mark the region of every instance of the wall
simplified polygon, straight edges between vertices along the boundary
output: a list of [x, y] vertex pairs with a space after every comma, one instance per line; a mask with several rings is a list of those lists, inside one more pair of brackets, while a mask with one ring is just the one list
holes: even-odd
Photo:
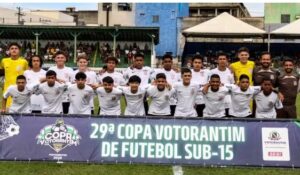
[[[156, 47], [156, 56], [163, 56], [167, 52], [172, 52], [173, 57], [181, 53], [178, 48], [180, 37], [182, 22], [182, 17], [188, 16], [188, 4], [182, 3], [136, 3], [136, 10], [135, 15], [136, 17], [135, 22], [136, 26], [140, 26], [159, 27], [160, 29], [159, 35], [160, 35], [159, 43]], [[153, 16], [159, 16], [159, 22], [153, 22]]]
[[265, 3], [265, 9], [264, 13], [265, 17], [265, 24], [272, 24], [281, 23], [281, 14], [290, 14], [290, 20], [291, 22], [296, 20], [296, 16], [299, 16], [300, 18], [300, 3]]
[[[118, 4], [116, 3], [112, 3], [112, 9], [113, 10], [109, 11], [109, 26], [119, 25], [124, 26], [135, 26], [135, 11], [135, 5], [136, 4], [132, 3], [132, 10], [130, 11], [119, 11], [118, 8]], [[106, 10], [104, 12], [102, 6], [103, 3], [98, 3], [98, 25], [101, 25], [106, 26], [106, 17], [107, 13]]]

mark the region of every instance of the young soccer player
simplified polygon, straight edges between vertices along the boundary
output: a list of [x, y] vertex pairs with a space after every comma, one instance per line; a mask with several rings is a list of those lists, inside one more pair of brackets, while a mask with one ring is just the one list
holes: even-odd
[[68, 91], [68, 96], [70, 101], [69, 114], [91, 114], [90, 102], [92, 98], [93, 100], [94, 95], [94, 91], [90, 86], [86, 85], [87, 77], [85, 73], [83, 72], [78, 72], [75, 76], [75, 78], [76, 84], [73, 84], [69, 86]]
[[[157, 69], [154, 71], [156, 72], [151, 75], [153, 76], [152, 79], [155, 79], [156, 75], [160, 73], [164, 73], [166, 77], [167, 83], [171, 85], [172, 86], [176, 83], [181, 81], [181, 76], [177, 72], [172, 69], [173, 63], [173, 58], [171, 55], [167, 54], [165, 54], [162, 59], [162, 62], [163, 68]], [[171, 95], [170, 100], [171, 116], [175, 116], [174, 115], [176, 107], [176, 103], [177, 103], [176, 97], [172, 96]]]
[[114, 87], [114, 80], [112, 77], [108, 76], [107, 76], [102, 79], [102, 87], [98, 87], [96, 91], [96, 93], [97, 93], [100, 106], [100, 115], [121, 115], [120, 99], [122, 95], [122, 91], [119, 89]]
[[106, 63], [107, 67], [104, 73], [100, 75], [100, 82], [102, 85], [103, 81], [102, 82], [103, 78], [108, 76], [112, 78], [113, 78], [114, 82], [114, 85], [117, 86], [122, 85], [122, 86], [126, 84], [125, 80], [123, 76], [120, 72], [115, 71], [115, 69], [118, 63], [118, 60], [114, 57], [109, 57], [106, 59]]
[[[86, 54], [83, 54], [77, 57], [77, 64], [78, 68], [75, 72], [74, 70], [74, 76], [79, 72], [84, 72], [86, 75], [86, 79], [85, 83], [90, 86], [93, 87], [98, 85], [98, 77], [94, 71], [90, 71], [88, 67], [88, 58]], [[94, 98], [91, 98], [90, 101], [90, 106], [91, 114], [94, 114]], [[75, 76], [73, 79], [75, 80]]]
[[231, 99], [231, 103], [229, 111], [229, 116], [232, 117], [252, 118], [252, 113], [250, 107], [250, 103], [254, 95], [260, 92], [261, 88], [260, 86], [250, 86], [250, 83], [249, 76], [242, 74], [239, 79], [239, 83], [238, 86], [233, 84], [227, 84], [224, 86], [230, 90]]
[[166, 75], [162, 73], [157, 73], [155, 81], [156, 81], [155, 86], [152, 86], [147, 89], [147, 96], [151, 98], [151, 103], [149, 107], [149, 112], [147, 112], [151, 115], [160, 116], [169, 116], [171, 115], [170, 106], [170, 99], [172, 95], [173, 91], [168, 86], [168, 84], [166, 80]]
[[[210, 71], [202, 68], [203, 61], [203, 57], [200, 55], [195, 55], [192, 60], [193, 69], [191, 70], [192, 72], [192, 77], [191, 82], [199, 86], [199, 88], [203, 86], [208, 83], [210, 74]], [[197, 92], [196, 101], [196, 108], [198, 118], [203, 116], [203, 111], [205, 107], [204, 101], [203, 98], [201, 91], [199, 91]]]
[[227, 94], [228, 96], [228, 90], [226, 87], [222, 86], [220, 86], [221, 84], [220, 76], [216, 74], [212, 74], [210, 78], [209, 84], [208, 84], [202, 88], [202, 93], [203, 91], [204, 97], [205, 107], [203, 113], [203, 117], [209, 117], [218, 118], [225, 117], [225, 98]]
[[279, 95], [274, 92], [273, 91], [272, 80], [270, 79], [264, 78], [266, 79], [263, 79], [261, 87], [262, 91], [256, 95], [254, 97], [256, 104], [256, 113], [255, 117], [258, 118], [276, 118], [276, 112], [275, 108], [280, 109], [283, 107], [281, 102], [278, 96]]
[[177, 105], [176, 107], [174, 116], [177, 117], [196, 117], [197, 113], [194, 107], [195, 105], [195, 101], [197, 94], [199, 90], [199, 86], [191, 83], [192, 74], [191, 70], [187, 68], [183, 68], [181, 71], [182, 78], [182, 82], [178, 83], [175, 84], [173, 88], [174, 88], [175, 92], [174, 92], [177, 98]]
[[253, 72], [255, 65], [255, 63], [254, 62], [249, 60], [250, 55], [249, 53], [249, 49], [245, 47], [241, 47], [238, 51], [238, 55], [239, 61], [235, 62], [230, 65], [230, 67], [234, 74], [234, 77], [237, 84], [239, 79], [239, 78], [242, 74], [246, 74], [250, 79], [250, 83], [252, 86], [252, 79]]
[[124, 115], [135, 116], [143, 116], [147, 113], [145, 113], [144, 103], [144, 99], [147, 87], [145, 88], [140, 87], [141, 81], [140, 77], [136, 75], [134, 75], [129, 78], [128, 83], [129, 87], [119, 87], [123, 93], [125, 97], [127, 105], [125, 109], [125, 111]]
[[16, 85], [12, 85], [8, 87], [7, 91], [5, 92], [3, 96], [2, 107], [2, 113], [6, 112], [7, 110], [6, 105], [8, 97], [12, 97], [13, 101], [12, 100], [12, 104], [9, 108], [9, 113], [31, 113], [30, 97], [32, 93], [32, 91], [27, 88], [26, 85], [26, 77], [22, 75], [18, 75], [16, 79]]
[[[210, 72], [211, 76], [212, 74], [216, 74], [220, 76], [221, 82], [221, 84], [225, 85], [226, 84], [233, 84], [235, 83], [233, 75], [231, 71], [228, 67], [228, 58], [227, 54], [223, 52], [219, 52], [217, 56], [217, 61], [218, 65], [217, 68], [211, 70]], [[231, 99], [230, 95], [227, 95], [225, 98], [225, 107], [226, 117], [230, 116], [229, 115], [229, 110], [231, 103]]]
[[62, 106], [61, 104], [63, 100], [62, 95], [67, 91], [68, 85], [64, 84], [62, 84], [56, 81], [56, 72], [52, 70], [48, 70], [46, 74], [46, 82], [43, 83], [35, 86], [34, 89], [34, 93], [37, 95], [42, 94], [45, 100], [45, 103], [43, 107], [42, 108], [42, 113], [48, 113], [59, 114], [63, 112]]
[[[67, 59], [67, 57], [65, 53], [61, 51], [58, 51], [54, 56], [56, 64], [56, 66], [50, 67], [49, 70], [52, 70], [56, 72], [57, 77], [57, 81], [64, 83], [72, 82], [73, 81], [74, 73], [72, 69], [72, 68], [64, 66]], [[63, 105], [63, 112], [64, 114], [68, 114], [69, 107], [70, 103], [69, 102], [68, 95], [65, 93], [63, 96], [62, 107]]]
[[[25, 72], [24, 71], [28, 69], [28, 63], [25, 59], [20, 56], [21, 46], [17, 43], [10, 43], [8, 47], [9, 51], [9, 58], [5, 58], [1, 59], [0, 68], [0, 75], [3, 76], [4, 74], [4, 82], [3, 93], [5, 93], [10, 85], [15, 85], [17, 76], [20, 75], [21, 75]], [[6, 107], [8, 107], [11, 105], [12, 99], [10, 98], [7, 99]]]
[[[144, 55], [140, 53], [136, 53], [134, 59], [134, 67], [133, 69], [129, 68], [123, 73], [124, 78], [127, 79], [132, 76], [135, 75], [136, 75], [141, 79], [140, 86], [143, 89], [147, 87], [149, 82], [150, 82], [152, 75], [154, 72], [155, 71], [151, 68], [147, 66], [144, 66]], [[148, 110], [148, 104], [146, 99], [144, 99], [144, 106], [146, 114], [147, 114]]]
[[[33, 55], [29, 60], [29, 67], [32, 69], [24, 71], [24, 76], [26, 77], [27, 85], [31, 87], [32, 87], [40, 83], [40, 80], [45, 78], [46, 76], [46, 71], [42, 69], [43, 61], [41, 57], [37, 55]], [[31, 97], [31, 105], [32, 113], [41, 113], [43, 104], [44, 104], [44, 99], [42, 95], [37, 95], [33, 94]]]

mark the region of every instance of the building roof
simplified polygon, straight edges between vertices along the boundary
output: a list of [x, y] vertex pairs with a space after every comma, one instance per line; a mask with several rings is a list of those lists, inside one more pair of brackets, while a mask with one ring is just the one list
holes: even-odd
[[265, 31], [248, 24], [237, 18], [231, 15], [226, 12], [224, 12], [216, 17], [209, 20], [205, 22], [199, 24], [193, 27], [187, 29], [183, 31], [183, 35], [187, 37], [211, 37], [216, 38], [237, 37], [242, 38], [256, 36], [263, 36], [267, 33]]
[[118, 34], [117, 41], [151, 41], [151, 35], [155, 36], [154, 41], [156, 45], [159, 41], [159, 27], [126, 27], [120, 26], [116, 27], [84, 26], [39, 26], [17, 25], [0, 25], [0, 34], [1, 32], [0, 39], [35, 39], [34, 33], [40, 33], [39, 40], [73, 40], [74, 38], [72, 34], [79, 34], [76, 40], [105, 41], [112, 41], [113, 39], [112, 34]]
[[291, 37], [296, 36], [300, 37], [300, 19], [299, 19], [295, 21], [282, 27], [275, 30], [271, 32], [271, 35], [275, 37]]

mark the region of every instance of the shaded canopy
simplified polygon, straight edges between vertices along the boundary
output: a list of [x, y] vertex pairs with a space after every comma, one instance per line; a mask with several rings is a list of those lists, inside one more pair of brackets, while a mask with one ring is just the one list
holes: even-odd
[[74, 34], [78, 35], [77, 40], [103, 41], [108, 41], [113, 39], [112, 35], [117, 34], [117, 41], [147, 41], [151, 42], [151, 36], [155, 35], [154, 41], [156, 45], [159, 41], [159, 27], [124, 27], [120, 26], [116, 27], [104, 27], [96, 26], [98, 27], [82, 26], [39, 26], [17, 25], [0, 25], [0, 39], [35, 39], [34, 33], [40, 34], [39, 37], [40, 40], [74, 40]]
[[248, 24], [237, 18], [231, 15], [226, 12], [225, 12], [217, 16], [216, 17], [192, 27], [187, 29], [182, 32], [184, 36], [189, 37], [207, 37], [220, 38], [235, 37], [239, 38], [254, 37], [262, 37], [266, 35], [265, 31]]
[[274, 38], [300, 38], [300, 19], [299, 19], [295, 21], [282, 27], [275, 30], [271, 32], [271, 37]]

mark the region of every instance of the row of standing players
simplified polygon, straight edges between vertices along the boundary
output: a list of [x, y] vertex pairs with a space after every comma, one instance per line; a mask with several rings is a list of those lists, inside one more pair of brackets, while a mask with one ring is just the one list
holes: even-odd
[[[149, 115], [162, 115], [212, 117], [253, 117], [249, 104], [254, 96], [254, 102], [253, 107], [257, 118], [277, 118], [296, 118], [296, 108], [295, 103], [298, 90], [299, 80], [293, 69], [293, 60], [286, 59], [283, 64], [283, 69], [281, 73], [271, 68], [271, 54], [267, 52], [262, 52], [260, 60], [262, 66], [254, 68], [254, 63], [249, 60], [249, 52], [247, 48], [241, 48], [238, 52], [239, 61], [228, 66], [227, 54], [219, 53], [218, 58], [218, 67], [212, 70], [202, 69], [202, 58], [199, 54], [193, 57], [193, 69], [182, 69], [181, 74], [172, 69], [172, 56], [166, 54], [163, 58], [163, 68], [154, 70], [144, 65], [144, 55], [136, 54], [133, 65], [126, 70], [122, 74], [114, 70], [119, 61], [113, 57], [108, 57], [107, 62], [107, 69], [98, 76], [87, 68], [88, 60], [84, 55], [77, 59], [78, 70], [74, 71], [65, 66], [66, 57], [63, 52], [58, 52], [55, 56], [56, 66], [50, 68], [47, 74], [42, 68], [42, 59], [34, 55], [29, 62], [31, 69], [24, 72], [26, 80], [23, 85], [27, 82], [26, 91], [20, 89], [18, 81], [22, 81], [22, 75], [17, 81], [17, 85], [7, 89], [4, 94], [4, 103], [9, 96], [13, 97], [15, 103], [9, 108], [9, 112], [32, 112], [53, 113], [89, 114], [93, 107], [93, 97], [97, 93], [100, 104], [100, 115], [120, 115], [120, 97], [124, 94], [126, 101], [126, 107], [124, 115], [134, 115], [138, 116]], [[147, 97], [152, 98], [148, 109]], [[3, 104], [2, 112], [8, 111]], [[20, 111], [20, 106], [25, 107]], [[255, 86], [251, 86], [253, 81]]]

